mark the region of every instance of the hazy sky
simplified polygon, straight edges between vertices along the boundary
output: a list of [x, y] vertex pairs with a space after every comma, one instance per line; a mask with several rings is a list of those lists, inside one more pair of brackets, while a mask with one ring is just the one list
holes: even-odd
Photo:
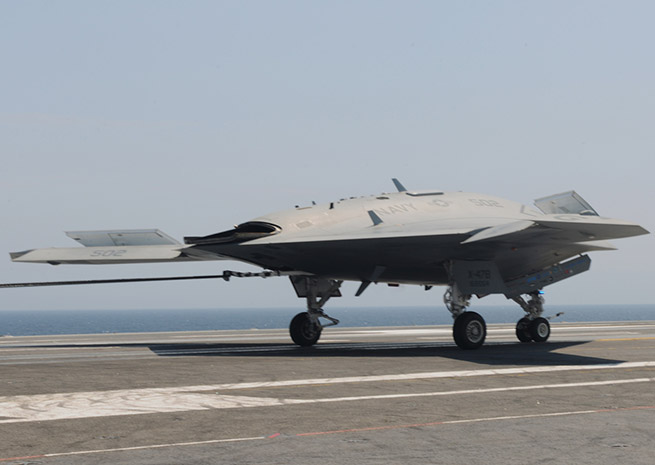
[[[5, 253], [39, 247], [76, 245], [62, 231], [93, 229], [158, 228], [177, 238], [214, 233], [268, 212], [310, 203], [395, 190], [389, 178], [398, 176], [408, 188], [485, 192], [529, 204], [535, 198], [575, 188], [601, 215], [636, 221], [655, 232], [655, 47], [655, 3], [648, 1], [239, 1], [25, 1], [0, 3], [0, 148], [1, 282], [202, 274], [249, 268], [236, 262], [89, 267], [12, 264]], [[0, 309], [273, 307], [303, 305], [286, 279], [184, 282], [32, 289], [0, 289]], [[546, 289], [547, 304], [653, 303], [652, 282], [655, 244], [653, 235], [616, 241], [619, 251], [592, 253], [592, 271]], [[419, 287], [372, 286], [359, 298], [353, 297], [357, 283], [344, 284], [344, 298], [329, 303], [333, 307], [428, 305], [443, 313], [442, 287], [425, 292]], [[492, 296], [478, 304], [502, 304], [506, 299]]]

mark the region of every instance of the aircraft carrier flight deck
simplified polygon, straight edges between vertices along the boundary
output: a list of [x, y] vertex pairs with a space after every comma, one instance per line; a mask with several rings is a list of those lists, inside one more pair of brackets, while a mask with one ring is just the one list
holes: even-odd
[[21, 464], [335, 464], [339, 463], [486, 464], [531, 463], [652, 464], [655, 447], [655, 322], [555, 324], [548, 343], [518, 343], [513, 325], [488, 325], [487, 343], [481, 350], [467, 351], [454, 346], [451, 326], [384, 328], [328, 328], [317, 346], [301, 349], [290, 342], [287, 330], [264, 330], [14, 337], [0, 337], [0, 463]]

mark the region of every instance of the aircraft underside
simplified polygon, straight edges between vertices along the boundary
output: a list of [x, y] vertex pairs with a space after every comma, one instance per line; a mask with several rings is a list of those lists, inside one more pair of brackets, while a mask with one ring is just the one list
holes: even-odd
[[366, 243], [360, 248], [346, 247], [340, 254], [338, 244], [311, 243], [287, 244], [276, 246], [231, 245], [212, 248], [212, 252], [229, 256], [289, 275], [298, 297], [305, 299], [307, 310], [295, 316], [290, 323], [290, 334], [293, 341], [304, 348], [318, 342], [324, 327], [336, 325], [340, 322], [326, 313], [324, 307], [330, 299], [341, 295], [339, 289], [344, 281], [361, 281], [356, 295], [360, 296], [371, 283], [402, 283], [423, 285], [428, 289], [435, 285], [447, 285], [443, 300], [453, 317], [453, 337], [457, 345], [464, 349], [475, 349], [482, 346], [486, 337], [486, 324], [482, 316], [475, 312], [467, 311], [472, 296], [499, 293], [516, 302], [526, 313], [516, 324], [516, 335], [520, 342], [544, 342], [550, 337], [550, 323], [542, 315], [544, 310], [543, 287], [587, 270], [591, 261], [585, 255], [563, 263], [562, 260], [581, 253], [585, 246], [563, 247], [553, 256], [552, 248], [544, 251], [537, 246], [524, 248], [520, 251], [507, 247], [507, 253], [498, 253], [484, 261], [479, 251], [474, 251], [475, 261], [465, 252], [451, 242], [438, 244], [428, 241], [420, 247], [395, 249], [393, 241], [381, 241], [377, 244]]
[[524, 245], [519, 249], [510, 244], [493, 247], [461, 246], [462, 235], [447, 236], [427, 236], [423, 238], [414, 238], [411, 247], [401, 238], [365, 240], [353, 245], [353, 241], [300, 242], [279, 244], [225, 244], [200, 247], [209, 252], [249, 263], [270, 270], [303, 273], [339, 280], [424, 285], [447, 285], [450, 280], [446, 265], [453, 261], [491, 261], [495, 263], [503, 279], [510, 280], [544, 269], [594, 248], [584, 243], [574, 244], [563, 244], [555, 250], [552, 245], [544, 246], [537, 243]]

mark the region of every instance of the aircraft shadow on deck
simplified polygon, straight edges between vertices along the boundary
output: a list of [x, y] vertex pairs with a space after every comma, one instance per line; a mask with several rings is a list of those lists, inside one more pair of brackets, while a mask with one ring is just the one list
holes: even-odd
[[299, 347], [293, 344], [265, 343], [173, 343], [169, 344], [147, 343], [130, 343], [64, 344], [41, 346], [30, 345], [29, 348], [60, 348], [146, 348], [159, 357], [229, 357], [322, 358], [444, 358], [475, 363], [482, 365], [533, 365], [537, 366], [607, 364], [626, 362], [623, 360], [595, 357], [559, 352], [558, 351], [589, 343], [589, 341], [568, 341], [538, 344], [508, 343], [489, 343], [479, 350], [464, 350], [447, 343], [406, 342], [372, 343], [320, 343], [311, 347]]
[[154, 344], [148, 346], [153, 353], [164, 357], [187, 356], [275, 357], [332, 358], [342, 357], [355, 358], [371, 358], [375, 357], [392, 358], [445, 358], [476, 363], [483, 365], [579, 365], [616, 363], [625, 362], [617, 359], [593, 357], [557, 352], [561, 350], [588, 343], [590, 341], [568, 342], [537, 344], [505, 343], [489, 343], [479, 350], [467, 351], [450, 344], [428, 343], [327, 343], [305, 348], [293, 345], [267, 344]]

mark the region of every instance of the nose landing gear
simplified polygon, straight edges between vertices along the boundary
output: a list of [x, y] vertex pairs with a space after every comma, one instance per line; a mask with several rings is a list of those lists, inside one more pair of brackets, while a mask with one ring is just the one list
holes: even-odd
[[[343, 281], [322, 279], [303, 276], [292, 276], [291, 280], [298, 297], [305, 297], [307, 302], [307, 312], [303, 312], [296, 315], [291, 321], [289, 329], [290, 335], [293, 341], [298, 345], [304, 347], [308, 347], [313, 345], [319, 340], [323, 328], [329, 326], [337, 325], [340, 321], [329, 316], [323, 311], [323, 307], [331, 297], [341, 297], [339, 289]], [[320, 322], [319, 317], [327, 320], [331, 323], [323, 324]]]
[[304, 312], [296, 315], [291, 321], [289, 329], [293, 342], [302, 347], [306, 347], [314, 345], [320, 337], [322, 331], [322, 327], [315, 317], [313, 319], [309, 312]]

